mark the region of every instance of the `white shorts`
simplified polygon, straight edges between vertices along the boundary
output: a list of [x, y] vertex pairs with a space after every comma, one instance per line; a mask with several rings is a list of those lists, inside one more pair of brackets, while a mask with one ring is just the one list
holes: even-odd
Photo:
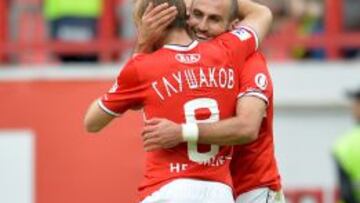
[[222, 183], [216, 182], [207, 181], [190, 179], [177, 179], [167, 184], [151, 195], [145, 198], [141, 203], [235, 203], [233, 196], [232, 189], [227, 185]]
[[240, 195], [236, 198], [236, 203], [285, 203], [285, 198], [282, 191], [274, 191], [268, 188], [257, 188], [259, 189], [252, 190], [248, 192], [244, 193]]

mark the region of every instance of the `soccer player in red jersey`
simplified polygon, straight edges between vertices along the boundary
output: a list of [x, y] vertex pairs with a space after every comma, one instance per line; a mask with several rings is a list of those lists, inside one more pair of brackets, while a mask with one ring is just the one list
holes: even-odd
[[[234, 187], [238, 203], [247, 203], [284, 202], [284, 198], [281, 190], [280, 178], [274, 154], [273, 133], [273, 89], [271, 78], [264, 58], [261, 53], [257, 52], [247, 59], [244, 66], [240, 72], [240, 90], [237, 103], [236, 117], [218, 122], [213, 124], [199, 124], [199, 143], [225, 145], [232, 145], [239, 144], [235, 148], [231, 166]], [[232, 0], [211, 1], [207, 0], [193, 0], [190, 10], [189, 26], [193, 29], [197, 38], [201, 40], [208, 40], [230, 29], [231, 25], [236, 23], [238, 17], [237, 12], [231, 4]], [[149, 121], [144, 131], [144, 138], [149, 139], [148, 137], [156, 137], [158, 141], [152, 143], [144, 142], [145, 149], [152, 150], [162, 147], [167, 148], [169, 143], [176, 146], [176, 142], [181, 142], [181, 126], [163, 119], [154, 119]]]
[[[196, 136], [197, 122], [205, 123], [212, 122], [231, 117], [234, 113], [237, 95], [239, 91], [239, 71], [246, 57], [255, 51], [257, 44], [256, 33], [249, 28], [240, 27], [231, 32], [226, 33], [206, 43], [199, 43], [191, 38], [187, 31], [185, 6], [183, 0], [145, 0], [139, 8], [140, 16], [146, 13], [145, 7], [151, 2], [157, 5], [163, 2], [176, 6], [178, 13], [175, 19], [169, 26], [160, 41], [156, 44], [159, 49], [151, 54], [140, 54], [131, 59], [121, 71], [114, 86], [105, 94], [91, 105], [85, 116], [85, 127], [90, 132], [98, 132], [112, 120], [127, 110], [143, 106], [146, 118], [162, 117], [178, 123], [188, 123], [184, 128], [184, 138], [185, 142], [171, 149], [163, 149], [146, 153], [145, 179], [140, 187], [140, 199], [143, 203], [162, 202], [178, 203], [183, 202], [196, 203], [200, 202], [227, 203], [234, 202], [231, 189], [231, 178], [229, 170], [230, 157], [232, 156], [232, 148], [227, 146], [209, 145], [198, 145]], [[248, 21], [262, 39], [271, 21], [271, 12], [266, 8], [249, 2]]]

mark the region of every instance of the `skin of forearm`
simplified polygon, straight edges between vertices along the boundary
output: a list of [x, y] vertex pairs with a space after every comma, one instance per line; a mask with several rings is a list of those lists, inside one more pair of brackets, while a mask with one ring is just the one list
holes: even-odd
[[106, 113], [98, 107], [97, 100], [95, 100], [90, 106], [88, 110], [85, 115], [84, 120], [84, 125], [87, 132], [92, 133], [97, 133], [99, 132], [111, 122], [114, 118], [114, 117]]
[[236, 110], [236, 116], [231, 118], [225, 119], [218, 122], [205, 124], [198, 124], [199, 130], [199, 138], [198, 142], [204, 144], [231, 145], [238, 145], [247, 144], [254, 141], [258, 138], [260, 129], [266, 110], [266, 103], [262, 100], [255, 97], [244, 97], [237, 101]]
[[238, 145], [247, 144], [257, 139], [258, 129], [253, 127], [245, 122], [241, 121], [241, 118], [235, 117], [218, 122], [214, 123], [202, 124], [198, 124], [199, 130], [199, 138], [198, 143], [205, 144], [230, 145]]
[[261, 42], [269, 31], [273, 18], [272, 13], [268, 7], [255, 3], [250, 0], [238, 0], [239, 9], [240, 13], [240, 16], [243, 20], [239, 23], [242, 25], [247, 25], [249, 26], [257, 32], [259, 38], [259, 42]]

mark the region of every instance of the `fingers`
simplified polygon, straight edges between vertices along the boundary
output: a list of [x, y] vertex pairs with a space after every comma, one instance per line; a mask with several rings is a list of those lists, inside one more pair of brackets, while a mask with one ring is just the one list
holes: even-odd
[[142, 139], [145, 141], [152, 139], [158, 138], [158, 134], [153, 132], [146, 132], [148, 133], [143, 133], [142, 135]]
[[156, 5], [155, 7], [153, 3], [148, 5], [144, 14], [137, 26], [138, 26], [139, 33], [138, 40], [147, 45], [144, 47], [152, 47], [154, 41], [157, 41], [157, 38], [161, 36], [161, 34], [173, 20], [177, 14], [177, 9], [173, 6], [169, 7], [169, 3], [164, 3], [157, 6]]
[[170, 18], [177, 15], [177, 10], [175, 6], [173, 6], [168, 8], [164, 10], [163, 10], [155, 15], [154, 18], [156, 19], [155, 22], [159, 22], [157, 21], [162, 20], [165, 18], [168, 19], [170, 16]]
[[159, 26], [157, 29], [158, 32], [161, 33], [165, 30], [166, 30], [167, 27], [172, 23], [175, 18], [174, 16], [173, 18], [171, 18]]
[[148, 139], [157, 135], [158, 134], [157, 131], [159, 130], [159, 126], [160, 122], [164, 119], [153, 118], [153, 119], [143, 121], [145, 122], [145, 125], [141, 134], [142, 134], [144, 140]]
[[158, 149], [162, 149], [162, 145], [160, 143], [159, 139], [154, 138], [146, 140], [143, 142], [144, 148], [147, 151], [151, 149], [151, 150]]
[[145, 15], [146, 17], [153, 8], [153, 4], [154, 3], [150, 2], [147, 7], [144, 13], [144, 17]]
[[172, 139], [165, 139], [161, 137], [154, 133], [147, 133], [143, 138], [143, 142], [144, 148], [146, 151], [149, 151], [163, 149], [167, 149], [172, 148], [181, 143], [179, 142], [177, 142]]
[[161, 140], [156, 137], [152, 137], [150, 138], [149, 138], [143, 141], [143, 145], [146, 146], [154, 144], [159, 145], [161, 145], [160, 141]]
[[177, 10], [175, 6], [168, 7], [168, 5], [169, 4], [165, 3], [154, 8], [146, 15], [144, 15], [143, 21], [148, 24], [152, 26], [150, 27], [157, 28], [157, 26], [162, 25], [158, 23], [160, 22], [158, 21], [162, 21], [162, 22], [166, 19], [172, 18], [172, 17], [177, 15]]
[[[172, 7], [162, 12], [164, 13], [159, 13], [158, 15], [154, 17], [154, 21], [151, 25], [152, 28], [156, 30], [158, 31], [156, 32], [161, 32], [167, 28], [172, 22], [176, 17], [177, 13], [176, 7]], [[175, 8], [174, 10], [171, 10], [171, 8]]]
[[141, 132], [142, 136], [146, 136], [144, 135], [155, 132], [157, 129], [157, 127], [152, 125], [148, 125], [144, 127], [142, 133]]
[[153, 119], [147, 120], [145, 121], [145, 125], [156, 125], [160, 123], [163, 119], [155, 118], [151, 118]]
[[155, 22], [154, 27], [158, 27], [157, 28], [159, 32], [165, 30], [173, 21], [176, 18], [177, 12], [174, 13], [172, 13], [163, 17], [156, 21], [156, 24]]
[[162, 4], [161, 4], [155, 7], [151, 10], [149, 11], [148, 15], [143, 15], [147, 17], [152, 17], [154, 16], [165, 9], [169, 8], [168, 7], [168, 3], [164, 3]]

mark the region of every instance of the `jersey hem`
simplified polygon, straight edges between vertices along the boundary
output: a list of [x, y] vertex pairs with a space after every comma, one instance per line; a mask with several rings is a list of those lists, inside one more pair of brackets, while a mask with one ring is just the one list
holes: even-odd
[[255, 187], [240, 190], [236, 190], [235, 188], [235, 192], [236, 198], [243, 194], [251, 191], [254, 190], [261, 188], [268, 188], [273, 191], [281, 191], [282, 189], [282, 187], [280, 183], [274, 183], [276, 184], [263, 185], [253, 186]]

